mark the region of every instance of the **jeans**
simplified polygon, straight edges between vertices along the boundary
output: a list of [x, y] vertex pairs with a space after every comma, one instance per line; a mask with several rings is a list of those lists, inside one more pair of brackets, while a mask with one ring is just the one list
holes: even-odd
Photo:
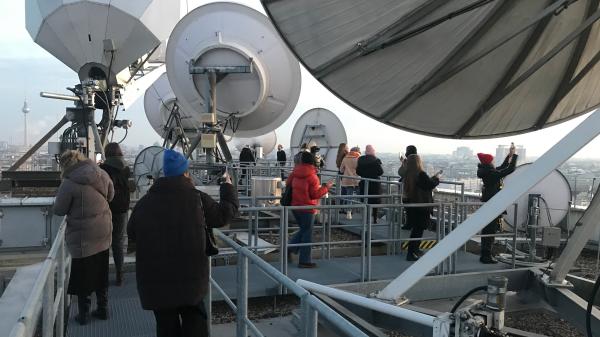
[[[289, 243], [291, 244], [306, 243], [312, 243], [312, 229], [315, 218], [315, 214], [306, 212], [298, 211], [293, 211], [294, 216], [300, 228], [298, 232], [292, 237]], [[299, 263], [311, 263], [311, 246], [302, 246], [300, 247], [291, 247], [290, 250], [291, 252], [295, 253], [299, 252]]]
[[[358, 187], [354, 186], [341, 186], [341, 194], [344, 195], [354, 195], [357, 191]], [[340, 204], [342, 205], [351, 204], [350, 202], [344, 199], [340, 199]]]
[[111, 248], [112, 246], [113, 257], [115, 264], [115, 268], [118, 273], [121, 273], [124, 260], [124, 255], [127, 249], [127, 231], [128, 213], [127, 212], [123, 213], [112, 213], [112, 223], [113, 227], [112, 236], [112, 241]]
[[186, 306], [170, 309], [154, 310], [156, 325], [157, 337], [209, 337], [208, 321], [209, 319], [204, 298], [199, 304], [191, 306]]

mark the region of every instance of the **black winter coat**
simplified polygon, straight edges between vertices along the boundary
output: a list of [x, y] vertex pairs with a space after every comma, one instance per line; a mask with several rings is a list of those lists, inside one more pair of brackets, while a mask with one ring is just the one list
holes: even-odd
[[240, 153], [239, 159], [240, 163], [248, 163], [254, 164], [255, 162], [255, 158], [250, 148], [243, 148], [241, 152]]
[[492, 165], [478, 164], [477, 177], [482, 179], [483, 183], [482, 194], [481, 201], [485, 202], [489, 200], [502, 189], [502, 179], [511, 173], [515, 170], [518, 155], [515, 154], [513, 159], [510, 163], [508, 162], [509, 156], [507, 156], [501, 166], [495, 167]]
[[130, 204], [130, 198], [129, 179], [131, 175], [130, 170], [121, 157], [110, 157], [102, 164], [98, 166], [108, 173], [113, 183], [115, 194], [113, 200], [109, 204], [112, 214], [120, 214], [128, 212]]
[[[412, 195], [407, 195], [404, 202], [409, 203], [433, 203], [433, 196], [432, 192], [435, 187], [439, 185], [439, 178], [435, 176], [429, 177], [426, 172], [421, 171], [416, 182], [416, 188], [413, 189]], [[412, 225], [415, 228], [426, 229], [430, 223], [430, 215], [433, 211], [433, 207], [406, 207], [407, 223]]]
[[139, 200], [131, 215], [128, 226], [128, 237], [136, 242], [136, 270], [137, 286], [142, 306], [146, 310], [170, 309], [182, 306], [197, 305], [207, 293], [209, 281], [208, 266], [209, 261], [205, 251], [206, 243], [206, 227], [223, 227], [236, 215], [239, 204], [236, 192], [231, 184], [222, 184], [220, 188], [220, 202], [218, 203], [205, 193], [197, 191], [189, 179], [183, 176], [159, 178], [144, 197]]
[[287, 158], [286, 156], [286, 152], [283, 150], [278, 150], [277, 153], [277, 161], [280, 162], [286, 162]]
[[[382, 164], [381, 160], [376, 157], [372, 155], [365, 155], [358, 158], [357, 164], [356, 173], [363, 178], [376, 179], [380, 179], [384, 172], [383, 171]], [[361, 194], [376, 195], [381, 194], [381, 183], [379, 182], [369, 181], [368, 187], [368, 191], [365, 191], [365, 182], [361, 180], [359, 186]], [[373, 204], [380, 203], [380, 198], [369, 198], [368, 203]]]

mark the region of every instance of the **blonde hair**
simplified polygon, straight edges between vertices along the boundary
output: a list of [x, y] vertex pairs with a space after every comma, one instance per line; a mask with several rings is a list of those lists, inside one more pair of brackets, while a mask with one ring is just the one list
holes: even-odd
[[74, 150], [66, 150], [60, 157], [59, 162], [61, 169], [64, 175], [65, 170], [78, 163], [87, 160], [87, 159], [81, 152]]
[[424, 172], [423, 162], [418, 154], [412, 154], [407, 157], [406, 161], [407, 165], [406, 175], [403, 181], [404, 185], [404, 191], [406, 196], [410, 199], [414, 199], [416, 197], [417, 183], [420, 172]]

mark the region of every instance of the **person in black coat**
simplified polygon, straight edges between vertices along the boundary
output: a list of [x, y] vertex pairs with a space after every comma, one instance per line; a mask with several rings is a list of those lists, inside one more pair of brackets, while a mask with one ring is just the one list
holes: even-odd
[[124, 161], [122, 151], [118, 143], [108, 143], [105, 148], [105, 152], [106, 160], [100, 166], [103, 170], [107, 172], [113, 183], [115, 194], [113, 199], [109, 204], [112, 215], [112, 241], [111, 248], [112, 248], [116, 274], [116, 285], [120, 287], [123, 283], [123, 274], [122, 269], [128, 240], [127, 233], [127, 228], [128, 214], [130, 203], [130, 195], [129, 180], [131, 173], [128, 164]]
[[208, 336], [209, 318], [207, 314], [205, 299], [209, 284], [209, 260], [206, 253], [207, 241], [207, 228], [223, 227], [236, 215], [239, 205], [237, 194], [228, 176], [220, 188], [220, 201], [216, 202], [209, 195], [196, 190], [187, 172], [188, 162], [181, 154], [171, 150], [165, 150], [163, 168], [165, 177], [158, 178], [146, 195], [139, 200], [132, 213], [128, 226], [129, 235], [136, 243], [136, 275], [138, 292], [143, 309], [155, 312], [157, 337], [178, 336]]
[[[286, 165], [287, 157], [282, 145], [280, 143], [277, 148], [278, 148], [278, 150], [276, 154], [277, 156], [277, 161], [279, 166], [283, 167]], [[282, 182], [285, 178], [284, 169], [281, 169], [281, 174]]]
[[250, 148], [246, 146], [241, 151], [239, 157], [240, 167], [242, 168], [241, 171], [240, 184], [244, 184], [246, 183], [245, 178], [247, 174], [248, 169], [244, 168], [255, 164], [255, 158]]
[[[407, 157], [406, 164], [406, 170], [404, 180], [404, 193], [407, 203], [433, 203], [433, 198], [432, 191], [439, 183], [439, 177], [440, 173], [430, 177], [424, 171], [422, 162], [420, 158], [417, 154], [412, 154]], [[424, 231], [428, 226], [430, 222], [430, 216], [432, 212], [432, 207], [406, 207], [407, 223], [411, 225], [411, 232], [410, 239], [422, 238]], [[421, 254], [419, 249], [421, 241], [419, 240], [409, 241], [407, 256], [407, 261], [417, 261]]]
[[[514, 145], [511, 145], [510, 151], [500, 167], [494, 167], [492, 163], [494, 159], [492, 155], [481, 153], [476, 154], [481, 162], [478, 165], [477, 176], [482, 179], [483, 183], [481, 202], [486, 202], [502, 189], [502, 179], [511, 173], [515, 170], [518, 157], [515, 153]], [[494, 241], [494, 237], [481, 237], [481, 247], [480, 262], [487, 264], [497, 263], [492, 254], [492, 249]], [[499, 216], [488, 224], [481, 232], [481, 234], [496, 234], [501, 228], [501, 216]]]
[[[382, 161], [375, 156], [375, 150], [372, 145], [366, 145], [365, 155], [358, 158], [356, 172], [361, 178], [378, 179], [383, 175]], [[360, 180], [359, 187], [362, 195], [379, 195], [381, 192], [381, 183], [376, 181], [369, 181], [368, 186], [368, 191], [365, 191], [365, 180]], [[380, 204], [380, 197], [375, 197], [373, 198], [367, 198], [367, 204]], [[378, 213], [378, 208], [373, 208], [372, 213], [373, 223], [377, 223]]]

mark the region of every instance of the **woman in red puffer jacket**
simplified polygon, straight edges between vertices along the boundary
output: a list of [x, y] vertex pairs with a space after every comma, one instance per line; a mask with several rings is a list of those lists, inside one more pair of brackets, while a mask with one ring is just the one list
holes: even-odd
[[[327, 194], [333, 183], [332, 181], [327, 182], [325, 185], [321, 186], [315, 165], [315, 160], [313, 155], [308, 152], [302, 152], [300, 164], [296, 165], [287, 180], [287, 186], [291, 186], [292, 190], [292, 206], [305, 206], [309, 205], [313, 206], [317, 205], [320, 198]], [[308, 209], [304, 210], [294, 210], [293, 214], [300, 228], [298, 232], [291, 238], [289, 244], [308, 243], [312, 243], [312, 228], [317, 210], [313, 209]], [[288, 259], [291, 253], [299, 253], [299, 268], [315, 268], [316, 264], [311, 262], [311, 246], [303, 246], [301, 247], [291, 247], [288, 251]]]

